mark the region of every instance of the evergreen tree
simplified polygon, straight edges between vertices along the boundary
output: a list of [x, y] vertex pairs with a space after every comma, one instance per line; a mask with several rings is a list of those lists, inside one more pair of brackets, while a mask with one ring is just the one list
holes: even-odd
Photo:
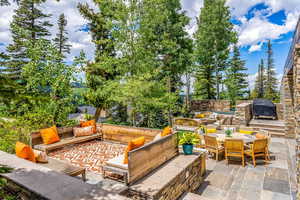
[[29, 41], [33, 46], [36, 40], [50, 35], [49, 31], [46, 29], [52, 25], [46, 20], [50, 15], [45, 14], [39, 9], [39, 5], [44, 1], [40, 0], [21, 0], [18, 9], [15, 10], [15, 15], [13, 16], [13, 20], [10, 26], [11, 31], [12, 35], [12, 41], [14, 42], [7, 47], [8, 55], [10, 56], [10, 60], [7, 67], [10, 72], [9, 75], [14, 79], [22, 79], [21, 76], [22, 68], [28, 61], [27, 49], [25, 43]]
[[273, 52], [272, 47], [271, 41], [269, 39], [267, 47], [267, 61], [266, 78], [265, 89], [264, 98], [271, 100], [276, 100], [274, 99], [278, 98], [278, 91], [277, 86], [278, 88], [278, 83], [274, 66]]
[[262, 58], [261, 61], [261, 62], [258, 67], [258, 73], [256, 77], [255, 86], [253, 92], [251, 96], [253, 97], [251, 98], [263, 98], [264, 96], [265, 89], [264, 91], [265, 85], [265, 75], [264, 62]]
[[[8, 0], [0, 0], [0, 6], [7, 6], [11, 5], [11, 2]], [[13, 0], [13, 2], [19, 3], [19, 0]]]
[[239, 49], [235, 44], [233, 51], [233, 55], [230, 62], [230, 66], [226, 69], [226, 77], [225, 84], [227, 88], [227, 96], [230, 100], [232, 105], [235, 105], [236, 100], [245, 98], [245, 96], [247, 93], [248, 83], [247, 79], [248, 75], [244, 72], [248, 69], [245, 66], [245, 61], [241, 60], [240, 57], [240, 53]]
[[[185, 30], [185, 28], [189, 22], [189, 19], [182, 10], [180, 0], [175, 0], [171, 1], [167, 0], [156, 0], [155, 2], [148, 0], [143, 3], [142, 7], [143, 11], [141, 15], [142, 22], [139, 33], [142, 37], [142, 41], [145, 47], [150, 47], [154, 53], [155, 57], [161, 57], [160, 63], [157, 63], [161, 70], [161, 73], [157, 76], [166, 82], [164, 83], [168, 88], [168, 92], [179, 99], [179, 92], [183, 84], [181, 78], [187, 71], [191, 64], [192, 46], [192, 41]], [[175, 110], [169, 109], [169, 123], [171, 123], [172, 115]], [[175, 104], [176, 102], [170, 102], [170, 104]], [[149, 32], [152, 34], [149, 38]]]
[[222, 73], [224, 71], [229, 55], [230, 49], [230, 45], [236, 42], [237, 39], [236, 34], [233, 29], [233, 25], [231, 22], [230, 10], [225, 4], [226, 0], [204, 0], [204, 6], [201, 10], [200, 16], [198, 22], [198, 29], [195, 34], [195, 53], [196, 71], [195, 94], [201, 99], [209, 99], [220, 98], [220, 88]]
[[117, 84], [119, 80], [118, 78], [119, 70], [115, 62], [115, 57], [116, 53], [114, 45], [115, 41], [113, 36], [112, 31], [116, 29], [113, 24], [114, 16], [117, 11], [113, 8], [114, 4], [114, 0], [94, 0], [95, 5], [98, 6], [99, 11], [95, 11], [87, 4], [79, 3], [78, 8], [82, 16], [89, 21], [89, 26], [93, 41], [95, 44], [96, 49], [94, 62], [87, 63], [85, 68], [87, 83], [88, 90], [85, 96], [88, 102], [96, 107], [95, 119], [98, 120], [100, 114], [103, 109], [107, 109], [115, 102], [113, 97], [115, 93], [115, 84]]
[[65, 53], [69, 54], [70, 52], [71, 45], [67, 43], [68, 39], [67, 34], [68, 34], [66, 30], [67, 22], [67, 21], [64, 14], [62, 14], [59, 16], [58, 23], [58, 33], [56, 34], [56, 38], [54, 38], [54, 43], [55, 45], [58, 49], [60, 54], [64, 55]]

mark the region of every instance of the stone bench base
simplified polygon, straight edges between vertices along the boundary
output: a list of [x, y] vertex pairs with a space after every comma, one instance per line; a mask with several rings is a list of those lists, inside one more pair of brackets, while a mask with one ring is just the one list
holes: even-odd
[[185, 155], [181, 154], [163, 165], [159, 168], [145, 177], [139, 181], [131, 185], [127, 191], [127, 196], [136, 196], [142, 199], [161, 200], [174, 200], [181, 196], [185, 192], [191, 192], [196, 190], [200, 186], [203, 181], [206, 170], [205, 162], [206, 154], [204, 153], [196, 153], [192, 155]]

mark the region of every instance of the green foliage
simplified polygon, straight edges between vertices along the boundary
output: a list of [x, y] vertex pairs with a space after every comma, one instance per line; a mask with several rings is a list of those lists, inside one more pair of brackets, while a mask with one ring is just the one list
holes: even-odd
[[273, 53], [271, 41], [269, 39], [267, 47], [267, 61], [266, 78], [265, 89], [264, 98], [268, 99], [273, 101], [279, 98], [278, 89], [278, 82], [276, 76], [276, 70], [275, 72], [274, 62]]
[[245, 63], [244, 61], [240, 59], [240, 55], [239, 48], [235, 45], [234, 47], [233, 54], [232, 58], [231, 58], [229, 67], [225, 70], [226, 76], [226, 80], [224, 81], [227, 89], [226, 93], [227, 92], [226, 96], [231, 102], [231, 106], [235, 105], [236, 100], [243, 99], [246, 97], [248, 85], [247, 77], [248, 77], [247, 73], [245, 71], [248, 69], [245, 67]]
[[15, 15], [13, 16], [13, 20], [10, 25], [12, 36], [12, 42], [7, 48], [10, 58], [7, 67], [8, 76], [22, 84], [24, 81], [21, 75], [23, 66], [28, 62], [28, 56], [26, 52], [28, 47], [27, 43], [30, 42], [33, 46], [38, 38], [39, 39], [44, 38], [50, 35], [50, 32], [46, 29], [52, 26], [47, 19], [50, 15], [45, 14], [39, 9], [40, 5], [43, 1], [39, 0], [21, 0], [17, 10], [15, 10]]
[[57, 32], [56, 36], [53, 41], [60, 54], [64, 57], [65, 52], [66, 53], [69, 54], [70, 52], [71, 45], [66, 42], [68, 42], [67, 31], [66, 32], [67, 21], [64, 14], [62, 14], [59, 16], [58, 23], [58, 34]]
[[201, 10], [200, 16], [198, 20], [198, 29], [194, 35], [195, 41], [195, 48], [194, 52], [195, 64], [194, 71], [195, 69], [195, 93], [198, 99], [209, 99], [220, 98], [220, 88], [222, 73], [224, 70], [228, 60], [230, 49], [230, 45], [235, 43], [237, 39], [236, 33], [233, 29], [233, 25], [231, 22], [231, 17], [229, 7], [225, 5], [226, 0], [204, 0], [204, 6]]
[[231, 129], [227, 129], [225, 130], [225, 134], [227, 137], [231, 137], [233, 132]]
[[[169, 116], [178, 109], [176, 103], [179, 98], [179, 89], [181, 85], [180, 77], [189, 64], [189, 57], [192, 43], [184, 29], [188, 23], [188, 19], [182, 11], [178, 0], [170, 2], [165, 0], [145, 1], [131, 1], [127, 3], [120, 1], [103, 0], [95, 2], [101, 12], [96, 12], [90, 8], [87, 4], [79, 4], [79, 9], [82, 15], [88, 20], [96, 48], [95, 62], [87, 64], [85, 68], [87, 76], [87, 83], [88, 91], [85, 96], [89, 103], [98, 108], [96, 112], [96, 119], [97, 119], [101, 109], [108, 109], [117, 104], [130, 108], [129, 120], [132, 125], [146, 124], [152, 127], [157, 121], [151, 121], [149, 115], [153, 116], [154, 112], [150, 114], [151, 110], [160, 111], [158, 116], [164, 116], [160, 113], [168, 113]], [[137, 120], [138, 115], [143, 115], [141, 120]], [[166, 119], [163, 117], [162, 119], [164, 125]]]
[[198, 134], [197, 133], [189, 132], [178, 132], [178, 144], [180, 145], [187, 144], [191, 144], [195, 145], [200, 143], [200, 139]]
[[[54, 45], [52, 45], [49, 41], [42, 39], [35, 41], [35, 45], [28, 48], [28, 52], [29, 62], [23, 67], [22, 76], [26, 82], [25, 89], [26, 87], [26, 93], [39, 98], [32, 99], [28, 104], [24, 104], [18, 108], [18, 113], [21, 113], [23, 120], [33, 122], [40, 127], [56, 124], [61, 125], [66, 124], [68, 115], [73, 109], [73, 105], [71, 104], [73, 96], [71, 83], [74, 79], [74, 67], [57, 61], [61, 59], [61, 55]], [[33, 77], [32, 74], [36, 74]]]
[[[0, 199], [7, 200], [15, 200], [20, 199], [17, 196], [17, 195], [9, 193], [6, 189], [7, 181], [6, 179], [2, 178], [0, 178]], [[3, 173], [9, 173], [12, 169], [5, 166], [1, 166], [0, 164], [0, 174]]]
[[13, 119], [5, 118], [1, 118], [0, 121], [0, 150], [3, 151], [10, 153], [15, 153], [15, 144], [18, 140], [24, 143], [29, 144], [29, 133], [31, 129], [29, 128], [24, 124], [17, 120]]
[[258, 74], [256, 78], [254, 90], [252, 92], [251, 96], [253, 99], [258, 98], [263, 98], [265, 93], [265, 86], [266, 80], [265, 71], [264, 62], [262, 58], [261, 61], [261, 62], [258, 67]]

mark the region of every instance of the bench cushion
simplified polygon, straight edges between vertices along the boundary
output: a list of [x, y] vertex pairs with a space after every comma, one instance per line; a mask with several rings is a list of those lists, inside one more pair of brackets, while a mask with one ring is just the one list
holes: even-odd
[[60, 140], [61, 141], [51, 144], [47, 145], [43, 144], [34, 145], [34, 149], [40, 150], [43, 151], [47, 151], [52, 150], [63, 147], [70, 144], [75, 144], [91, 140], [101, 137], [100, 136], [99, 134], [94, 134], [89, 136], [76, 137], [72, 137]]
[[106, 165], [113, 167], [122, 169], [127, 170], [128, 170], [128, 164], [123, 164], [124, 156], [125, 155], [120, 155], [111, 159], [106, 162]]

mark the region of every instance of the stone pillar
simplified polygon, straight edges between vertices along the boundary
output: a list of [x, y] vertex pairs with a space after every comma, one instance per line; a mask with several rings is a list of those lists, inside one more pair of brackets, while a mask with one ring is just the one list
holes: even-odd
[[295, 47], [293, 72], [294, 84], [293, 90], [294, 88], [294, 114], [295, 126], [296, 146], [296, 153], [297, 173], [297, 178], [298, 186], [297, 199], [300, 199], [300, 46], [298, 43]]
[[236, 106], [236, 110], [233, 121], [234, 121], [233, 125], [240, 125], [247, 126], [250, 121], [252, 118], [252, 108], [251, 110], [252, 104], [250, 103], [243, 103]]
[[281, 93], [281, 98], [283, 106], [283, 115], [285, 123], [285, 133], [286, 137], [295, 137], [295, 119], [293, 109], [294, 102], [293, 99], [293, 88], [294, 83], [293, 78], [293, 74], [288, 74], [284, 76], [282, 80]]

